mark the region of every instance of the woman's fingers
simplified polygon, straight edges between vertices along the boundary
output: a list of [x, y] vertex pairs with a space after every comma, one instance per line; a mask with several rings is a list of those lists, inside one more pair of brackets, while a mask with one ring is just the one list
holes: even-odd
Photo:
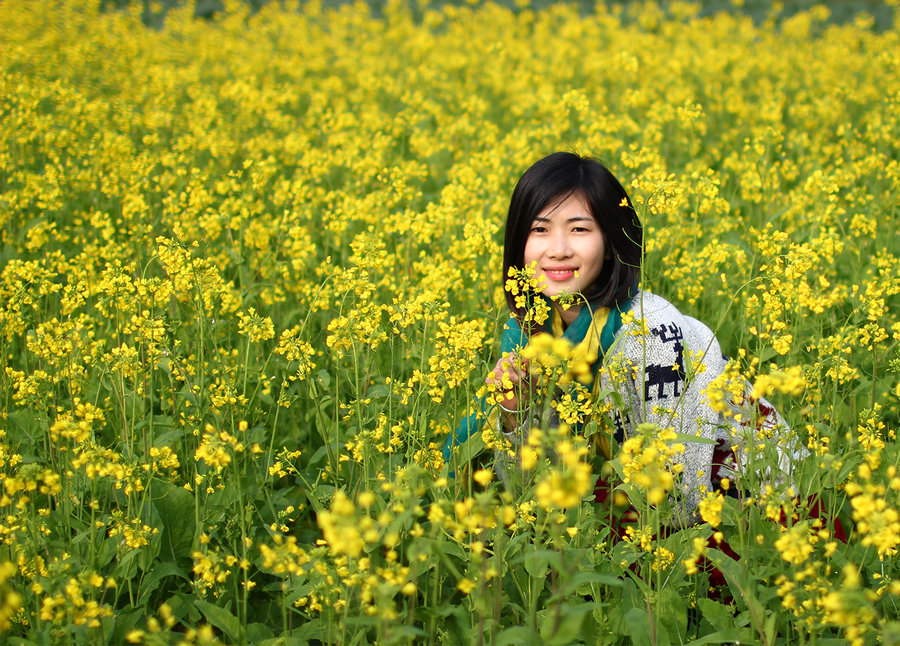
[[508, 356], [500, 358], [495, 366], [488, 374], [485, 380], [489, 385], [500, 386], [500, 391], [506, 391], [498, 394], [509, 395], [504, 399], [497, 402], [508, 410], [518, 410], [519, 404], [520, 385], [526, 385], [528, 376], [527, 367], [527, 362], [523, 361], [515, 353]]
[[520, 360], [517, 356], [516, 361], [510, 361], [507, 373], [510, 377], [510, 378], [515, 384], [526, 380], [528, 375], [527, 368], [527, 360]]
[[487, 383], [501, 383], [505, 374], [513, 384], [517, 384], [525, 378], [526, 374], [520, 367], [515, 364], [517, 363], [515, 354], [499, 359], [495, 367], [488, 375], [486, 379]]
[[522, 362], [516, 354], [499, 359], [493, 370], [487, 376], [485, 381], [490, 385], [499, 387], [503, 394], [508, 396], [499, 403], [506, 408], [513, 410], [518, 409], [518, 396], [521, 392], [523, 386], [528, 386], [528, 379], [527, 362]]

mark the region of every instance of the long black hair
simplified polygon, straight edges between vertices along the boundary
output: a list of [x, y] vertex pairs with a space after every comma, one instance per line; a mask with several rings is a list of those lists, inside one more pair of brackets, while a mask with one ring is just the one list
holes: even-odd
[[[524, 263], [524, 249], [536, 216], [546, 208], [573, 195], [581, 195], [604, 235], [607, 258], [596, 281], [584, 290], [583, 296], [596, 306], [612, 307], [626, 299], [640, 277], [642, 252], [642, 227], [625, 189], [606, 167], [598, 161], [569, 152], [556, 152], [536, 162], [520, 178], [512, 194], [507, 220], [505, 235], [503, 278], [504, 283], [511, 267], [522, 268]], [[506, 298], [511, 311], [520, 318], [524, 313], [515, 306], [514, 297], [507, 291]]]

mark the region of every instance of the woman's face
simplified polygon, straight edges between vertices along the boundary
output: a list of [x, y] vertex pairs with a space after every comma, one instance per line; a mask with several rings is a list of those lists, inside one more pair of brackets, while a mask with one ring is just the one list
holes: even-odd
[[606, 255], [604, 234], [592, 215], [580, 194], [574, 194], [561, 201], [554, 201], [536, 216], [527, 239], [524, 252], [524, 261], [526, 265], [536, 261], [536, 276], [544, 275], [546, 288], [543, 292], [546, 296], [583, 293], [600, 275]]

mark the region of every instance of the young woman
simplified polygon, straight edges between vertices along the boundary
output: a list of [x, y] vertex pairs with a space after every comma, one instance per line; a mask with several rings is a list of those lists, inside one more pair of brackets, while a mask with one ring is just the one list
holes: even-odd
[[[550, 313], [544, 322], [534, 320], [522, 295], [506, 292], [512, 316], [504, 328], [500, 358], [486, 381], [500, 391], [493, 397], [494, 408], [482, 399], [479, 410], [464, 420], [448, 442], [445, 457], [453, 443], [460, 443], [484, 425], [486, 418], [517, 447], [532, 424], [533, 389], [527, 364], [518, 354], [539, 331], [568, 339], [591, 358], [589, 389], [595, 399], [609, 399], [606, 428], [601, 423], [599, 450], [609, 458], [614, 451], [613, 437], [619, 444], [645, 422], [681, 434], [685, 450], [672, 458], [681, 465], [680, 492], [684, 510], [694, 510], [703, 492], [718, 487], [722, 476], [733, 475], [740, 464], [740, 438], [748, 425], [770, 436], [788, 435], [785, 421], [765, 400], [751, 401], [748, 394], [741, 411], [730, 410], [727, 417], [722, 405], [712, 405], [708, 388], [726, 371], [727, 361], [713, 332], [701, 322], [684, 314], [663, 298], [639, 289], [642, 254], [642, 228], [628, 195], [613, 175], [601, 163], [569, 152], [558, 152], [541, 159], [525, 172], [515, 187], [510, 204], [505, 235], [504, 278], [531, 267], [542, 291], [537, 295]], [[787, 474], [797, 450], [779, 450], [780, 470]]]

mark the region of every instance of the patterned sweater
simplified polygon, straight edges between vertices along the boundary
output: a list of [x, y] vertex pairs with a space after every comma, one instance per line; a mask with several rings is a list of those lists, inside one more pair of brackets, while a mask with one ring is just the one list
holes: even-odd
[[[787, 425], [779, 413], [764, 398], [752, 403], [756, 418], [751, 420], [744, 409], [741, 423], [713, 409], [704, 391], [725, 370], [727, 361], [713, 332], [701, 322], [684, 314], [662, 297], [640, 290], [632, 298], [630, 311], [604, 356], [594, 384], [594, 394], [615, 390], [625, 403], [623, 411], [614, 409], [615, 438], [620, 443], [642, 423], [654, 423], [661, 429], [673, 428], [677, 433], [705, 438], [707, 442], [684, 441], [685, 451], [674, 458], [683, 465], [681, 485], [685, 503], [679, 515], [685, 520], [699, 503], [702, 488], [712, 490], [713, 453], [717, 440], [723, 440], [726, 446], [739, 446], [751, 423], [756, 431], [762, 430], [771, 437], [779, 438], [779, 473], [765, 474], [773, 484], [791, 473], [792, 463], [805, 452], [795, 445], [786, 449], [782, 444], [790, 435]], [[523, 429], [503, 434], [515, 447], [523, 440]], [[612, 382], [610, 376], [613, 365], [624, 369], [625, 377]], [[740, 470], [740, 448], [734, 452], [738, 463], [729, 466]], [[734, 476], [727, 467], [720, 475]], [[745, 387], [745, 401], [749, 402], [749, 388]]]

